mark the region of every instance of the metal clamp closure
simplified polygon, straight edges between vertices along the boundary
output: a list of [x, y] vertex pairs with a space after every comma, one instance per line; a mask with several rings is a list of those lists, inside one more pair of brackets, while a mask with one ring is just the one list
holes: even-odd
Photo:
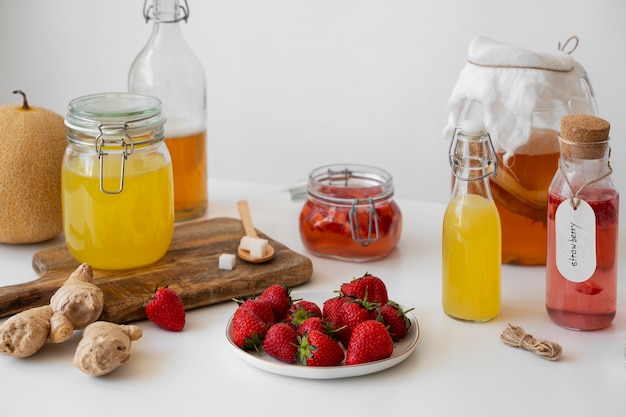
[[184, 6], [178, 5], [174, 18], [169, 20], [161, 20], [155, 12], [153, 5], [147, 6], [148, 0], [144, 0], [143, 15], [147, 23], [150, 19], [158, 23], [175, 23], [184, 20], [187, 24], [189, 16], [189, 7], [187, 1], [188, 0], [184, 0]]
[[[100, 191], [106, 194], [118, 194], [122, 192], [124, 183], [125, 162], [128, 156], [132, 154], [134, 150], [134, 145], [132, 137], [128, 133], [129, 128], [128, 124], [121, 125], [114, 125], [98, 124], [99, 133], [95, 141], [95, 148], [99, 161], [99, 183]], [[104, 151], [106, 147], [121, 149], [121, 162], [119, 186], [117, 190], [106, 190], [104, 186], [104, 157], [111, 153]], [[110, 139], [104, 139], [105, 134], [111, 134], [113, 133], [122, 134], [122, 138]]]
[[[449, 163], [452, 169], [452, 174], [458, 179], [466, 181], [473, 181], [480, 180], [490, 175], [497, 176], [498, 170], [498, 166], [497, 155], [489, 132], [483, 131], [480, 140], [476, 142], [486, 141], [488, 158], [487, 160], [481, 160], [480, 166], [472, 167], [463, 167], [462, 159], [457, 158], [455, 151], [458, 141], [458, 135], [456, 134], [461, 132], [461, 127], [455, 127], [450, 144], [448, 155]], [[474, 175], [470, 177], [461, 176], [456, 170], [461, 167], [468, 172], [473, 171], [473, 172], [480, 171], [481, 175]]]
[[[358, 198], [354, 199], [349, 215], [350, 228], [353, 240], [359, 243], [364, 247], [367, 247], [370, 243], [378, 241], [379, 237], [379, 230], [377, 213], [375, 207], [374, 199], [370, 197], [366, 199], [360, 200]], [[368, 206], [365, 208], [368, 214], [367, 237], [363, 237], [362, 238], [358, 219], [357, 206], [362, 202], [368, 203]], [[371, 237], [374, 232], [375, 237]]]

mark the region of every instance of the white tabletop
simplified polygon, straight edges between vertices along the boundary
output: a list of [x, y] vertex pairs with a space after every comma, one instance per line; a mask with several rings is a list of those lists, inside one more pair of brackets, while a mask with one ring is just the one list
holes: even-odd
[[[626, 288], [621, 271], [617, 315], [611, 328], [594, 332], [573, 332], [552, 324], [544, 309], [544, 267], [502, 267], [502, 311], [499, 317], [485, 324], [462, 323], [446, 316], [441, 309], [441, 227], [444, 205], [398, 200], [403, 213], [403, 234], [397, 249], [383, 261], [360, 264], [323, 259], [308, 255], [300, 242], [297, 225], [301, 202], [291, 202], [288, 193], [277, 187], [213, 180], [209, 181], [209, 217], [237, 217], [236, 200], [248, 198], [255, 226], [264, 233], [312, 259], [314, 270], [311, 280], [294, 290], [337, 289], [340, 284], [368, 271], [385, 279], [391, 297], [406, 307], [412, 307], [421, 327], [416, 351], [398, 366], [370, 375], [341, 379], [318, 380], [287, 377], [257, 369], [235, 355], [225, 336], [225, 326], [236, 305], [229, 302], [189, 311], [185, 329], [180, 333], [167, 332], [146, 321], [136, 323], [143, 328], [143, 337], [133, 344], [130, 362], [105, 377], [90, 377], [70, 365], [80, 332], [65, 344], [47, 345], [30, 359], [20, 359], [0, 355], [0, 414], [8, 416], [103, 416], [140, 414], [147, 415], [218, 415], [250, 413], [254, 409], [261, 415], [312, 415], [323, 410], [337, 416], [347, 412], [366, 412], [370, 415], [391, 411], [400, 415], [457, 416], [464, 415], [497, 416], [507, 415], [616, 416], [626, 413]], [[38, 278], [31, 268], [31, 256], [40, 249], [64, 244], [61, 235], [52, 241], [34, 245], [0, 245], [0, 287]], [[520, 326], [535, 337], [560, 343], [564, 351], [559, 361], [551, 362], [527, 351], [506, 346], [499, 338], [508, 323]], [[275, 407], [286, 407], [274, 413]]]

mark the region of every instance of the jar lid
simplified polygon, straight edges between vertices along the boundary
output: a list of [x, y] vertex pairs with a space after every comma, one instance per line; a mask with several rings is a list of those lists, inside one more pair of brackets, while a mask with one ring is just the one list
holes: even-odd
[[68, 106], [68, 111], [65, 121], [67, 127], [85, 134], [96, 136], [101, 133], [102, 127], [115, 126], [128, 126], [128, 134], [134, 134], [157, 128], [165, 123], [165, 117], [162, 112], [162, 105], [160, 100], [154, 97], [130, 93], [105, 93], [84, 96], [73, 99]]
[[351, 203], [355, 200], [368, 199], [379, 200], [389, 198], [394, 192], [392, 176], [385, 170], [372, 166], [357, 164], [334, 164], [318, 167], [309, 174], [308, 193], [313, 196], [338, 203]]

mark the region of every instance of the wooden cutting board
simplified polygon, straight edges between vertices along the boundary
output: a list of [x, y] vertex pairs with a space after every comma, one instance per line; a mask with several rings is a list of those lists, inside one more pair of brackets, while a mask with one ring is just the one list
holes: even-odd
[[[310, 259], [293, 251], [257, 230], [259, 236], [269, 240], [276, 253], [271, 261], [261, 264], [248, 263], [238, 258], [234, 270], [220, 270], [218, 266], [219, 255], [223, 253], [236, 254], [243, 230], [240, 220], [229, 218], [215, 218], [206, 220], [177, 224], [170, 248], [162, 259], [151, 265], [132, 270], [110, 271], [94, 269], [94, 281], [104, 292], [105, 307], [100, 319], [118, 323], [125, 323], [146, 318], [141, 305], [149, 298], [145, 290], [152, 291], [157, 286], [167, 286], [179, 293], [187, 310], [227, 301], [233, 298], [258, 294], [268, 286], [276, 283], [294, 287], [308, 281], [312, 274], [312, 263]], [[60, 287], [79, 264], [64, 246], [40, 251], [33, 256], [33, 268], [41, 277], [33, 281], [0, 288], [0, 317], [11, 315], [31, 307], [47, 304], [55, 291]]]

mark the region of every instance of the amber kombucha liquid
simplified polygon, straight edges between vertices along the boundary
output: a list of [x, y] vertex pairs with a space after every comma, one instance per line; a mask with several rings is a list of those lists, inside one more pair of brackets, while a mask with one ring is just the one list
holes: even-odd
[[205, 212], [208, 206], [207, 171], [206, 131], [183, 137], [166, 137], [165, 142], [171, 155], [174, 183], [174, 197], [175, 217], [177, 221], [186, 220], [200, 216]]
[[[552, 152], [536, 154], [517, 154], [510, 157], [506, 164], [502, 160], [502, 153], [499, 154], [499, 171], [496, 177], [491, 176], [491, 190], [500, 216], [502, 231], [502, 262], [508, 264], [531, 265], [544, 265], [546, 261], [547, 245], [547, 191], [557, 169], [560, 155], [557, 144], [556, 151]], [[543, 130], [541, 134], [546, 135], [545, 141], [558, 141], [558, 132]]]

